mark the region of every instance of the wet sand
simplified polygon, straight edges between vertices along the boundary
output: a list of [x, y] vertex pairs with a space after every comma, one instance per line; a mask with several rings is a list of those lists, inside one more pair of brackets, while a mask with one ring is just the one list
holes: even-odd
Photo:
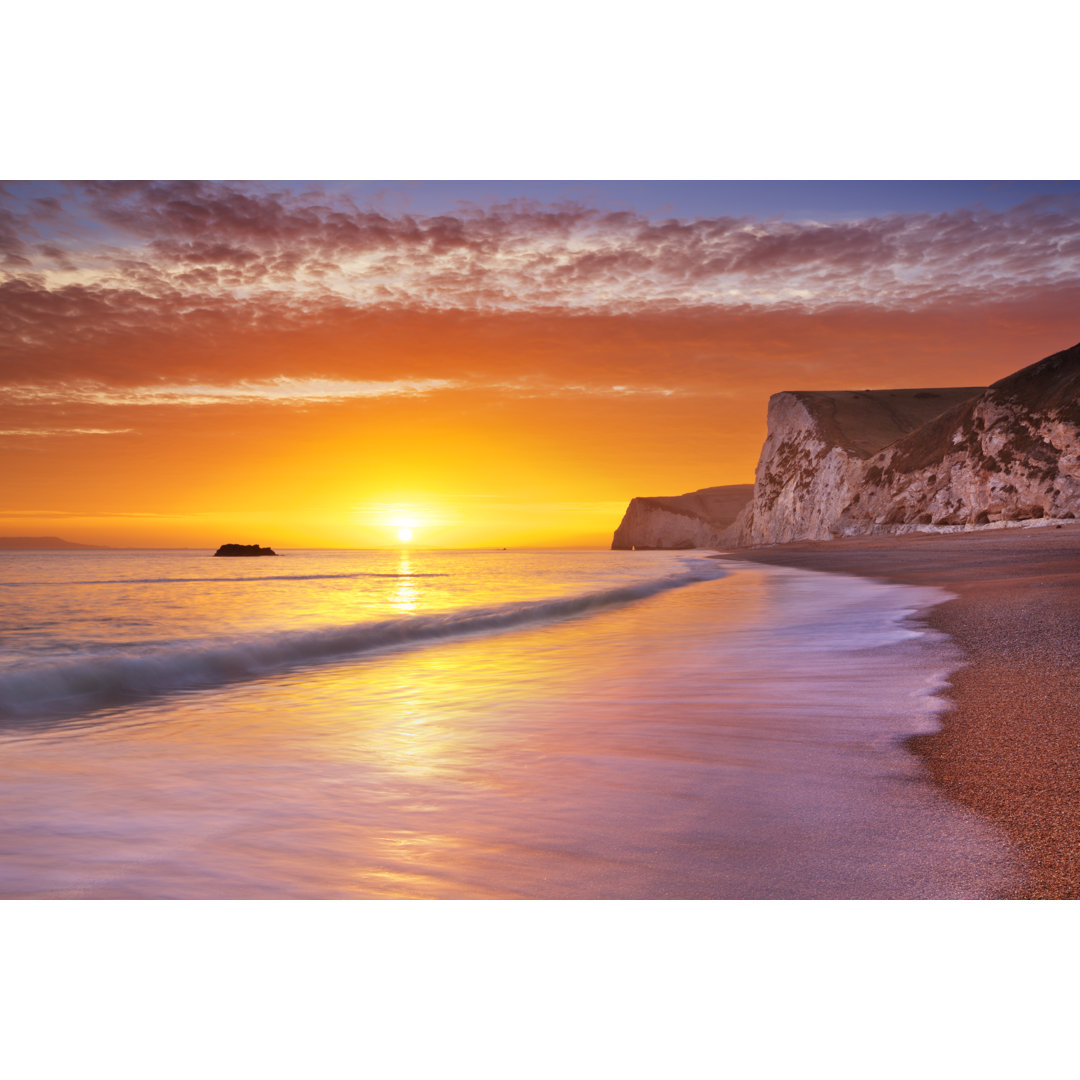
[[863, 575], [893, 582], [944, 587], [959, 598], [931, 609], [927, 622], [952, 637], [964, 652], [968, 664], [953, 675], [948, 695], [953, 707], [943, 716], [941, 733], [910, 739], [910, 747], [926, 764], [933, 780], [951, 796], [1002, 825], [1026, 862], [1025, 879], [1008, 897], [1019, 899], [1080, 899], [1080, 525], [1075, 524], [954, 534], [856, 538], [791, 544], [726, 553], [725, 557], [823, 571]]

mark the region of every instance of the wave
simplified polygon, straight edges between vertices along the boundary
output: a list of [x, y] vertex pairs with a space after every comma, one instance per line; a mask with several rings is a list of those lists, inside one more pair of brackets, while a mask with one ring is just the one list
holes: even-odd
[[50, 586], [66, 588], [71, 586], [175, 583], [217, 583], [228, 584], [264, 581], [304, 581], [329, 579], [376, 578], [430, 578], [452, 576], [446, 573], [404, 573], [350, 572], [330, 574], [294, 574], [235, 577], [166, 577], [110, 579], [94, 579], [82, 581], [35, 581], [0, 582], [0, 587], [39, 587]]
[[495, 632], [533, 624], [576, 617], [640, 600], [665, 591], [727, 575], [714, 564], [684, 574], [572, 596], [507, 604], [498, 606], [297, 631], [280, 631], [233, 638], [193, 641], [86, 652], [0, 671], [0, 716], [13, 717], [65, 713], [131, 702], [169, 692], [204, 688], [273, 674], [298, 666], [330, 661], [383, 650], [424, 645], [429, 642]]

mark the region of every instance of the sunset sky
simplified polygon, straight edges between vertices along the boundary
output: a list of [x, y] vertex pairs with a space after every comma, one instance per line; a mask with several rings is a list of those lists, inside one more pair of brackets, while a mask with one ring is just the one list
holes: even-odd
[[983, 385], [1080, 340], [1080, 182], [227, 182], [16, 182], [0, 185], [0, 535], [48, 535], [118, 546], [213, 546], [228, 541], [276, 546], [389, 547], [408, 524], [416, 546], [607, 546], [629, 498], [753, 480], [769, 395], [780, 390]]

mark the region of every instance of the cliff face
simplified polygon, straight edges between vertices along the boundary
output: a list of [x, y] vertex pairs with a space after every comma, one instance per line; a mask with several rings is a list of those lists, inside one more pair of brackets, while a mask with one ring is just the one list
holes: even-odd
[[746, 484], [708, 488], [678, 496], [660, 497], [639, 497], [632, 500], [613, 538], [612, 549], [662, 549], [715, 548], [721, 544], [723, 535], [752, 497], [755, 486]]
[[1080, 512], [1080, 345], [1038, 362], [982, 391], [976, 388], [863, 392], [777, 394], [770, 400], [767, 438], [757, 469], [753, 500], [726, 538], [745, 546], [849, 535], [913, 531], [929, 527], [973, 527], [1039, 518], [1071, 518]]
[[1080, 344], [1025, 368], [989, 387], [779, 393], [770, 398], [767, 437], [757, 467], [755, 484], [710, 488], [680, 496], [633, 499], [615, 535], [612, 548], [673, 548], [747, 546], [854, 535], [979, 528], [1040, 519], [1071, 519], [1080, 515], [1080, 348]]
[[865, 463], [883, 448], [914, 431], [943, 412], [977, 396], [982, 388], [936, 388], [932, 389], [822, 392], [784, 392], [773, 396], [769, 401], [767, 437], [757, 467], [753, 502], [738, 523], [733, 539], [740, 544], [782, 543], [800, 539], [826, 539], [837, 533], [838, 524], [862, 481]]

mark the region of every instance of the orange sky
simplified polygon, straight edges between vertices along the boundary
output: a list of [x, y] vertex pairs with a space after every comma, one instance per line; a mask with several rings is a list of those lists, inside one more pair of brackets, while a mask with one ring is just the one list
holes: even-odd
[[48, 535], [118, 546], [213, 546], [228, 541], [297, 546], [383, 546], [395, 543], [397, 526], [412, 523], [415, 546], [607, 546], [629, 498], [753, 480], [769, 394], [786, 389], [985, 384], [1080, 340], [1077, 200], [994, 211], [909, 214], [821, 224], [696, 218], [662, 230], [655, 222], [577, 212], [555, 221], [544, 207], [379, 220], [320, 199], [221, 185], [39, 188], [10, 183], [0, 205], [6, 256], [0, 283], [0, 535]]

